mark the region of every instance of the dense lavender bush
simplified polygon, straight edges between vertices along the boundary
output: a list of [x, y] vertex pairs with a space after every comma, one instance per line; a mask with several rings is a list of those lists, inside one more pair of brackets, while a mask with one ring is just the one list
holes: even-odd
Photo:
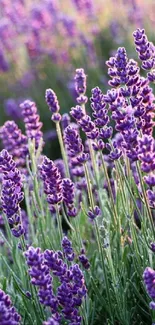
[[[142, 69], [147, 70], [146, 74], [142, 76], [138, 63], [134, 59], [129, 59], [125, 47], [119, 47], [115, 55], [107, 61], [110, 89], [105, 93], [97, 86], [92, 89], [90, 101], [87, 96], [87, 81], [89, 77], [85, 73], [84, 69], [75, 69], [75, 87], [77, 95], [75, 106], [71, 108], [70, 115], [61, 115], [61, 109], [55, 92], [50, 88], [46, 90], [45, 98], [54, 123], [60, 146], [62, 158], [52, 162], [43, 152], [44, 148], [42, 125], [35, 103], [29, 100], [24, 101], [20, 106], [25, 126], [25, 136], [14, 121], [8, 121], [1, 127], [0, 134], [3, 149], [0, 153], [0, 259], [0, 325], [7, 325], [81, 325], [124, 325], [139, 324], [144, 325], [155, 324], [155, 267], [154, 263], [155, 243], [155, 141], [153, 135], [155, 124], [155, 98], [153, 92], [155, 54], [154, 45], [148, 41], [145, 31], [138, 29], [133, 34], [137, 53], [142, 63]], [[89, 1], [73, 1], [79, 13], [82, 3], [87, 13], [93, 12], [93, 3]], [[39, 18], [40, 24], [44, 24], [46, 20], [41, 11], [34, 11], [34, 15]], [[92, 110], [91, 114], [87, 113], [90, 105]], [[49, 6], [55, 2], [47, 1]], [[56, 8], [50, 6], [52, 11]]]

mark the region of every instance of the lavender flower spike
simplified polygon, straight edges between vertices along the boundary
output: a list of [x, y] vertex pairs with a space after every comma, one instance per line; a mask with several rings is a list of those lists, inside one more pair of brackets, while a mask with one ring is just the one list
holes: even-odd
[[11, 229], [14, 236], [17, 237], [21, 236], [24, 232], [24, 230], [21, 223], [21, 212], [19, 204], [23, 199], [24, 197], [22, 190], [22, 184], [21, 175], [12, 159], [12, 156], [9, 155], [7, 151], [3, 150], [0, 155], [0, 170], [3, 174], [2, 185], [1, 200], [3, 212], [5, 213], [8, 219], [9, 224], [13, 226], [13, 228]]
[[61, 119], [61, 115], [59, 113], [60, 108], [59, 103], [57, 97], [55, 93], [52, 89], [47, 89], [45, 95], [46, 102], [49, 107], [49, 109], [52, 113], [52, 117], [51, 119], [55, 122], [59, 122]]
[[20, 106], [22, 110], [22, 113], [25, 125], [26, 130], [26, 134], [29, 139], [35, 139], [35, 145], [36, 149], [38, 148], [40, 141], [43, 136], [41, 129], [42, 125], [42, 124], [39, 120], [40, 118], [38, 114], [37, 113], [37, 108], [34, 102], [33, 102], [29, 100], [25, 100]]
[[77, 212], [76, 208], [74, 207], [75, 191], [74, 184], [70, 179], [66, 178], [64, 178], [62, 182], [63, 196], [63, 200], [67, 208], [67, 212], [69, 216], [76, 216]]
[[147, 267], [144, 272], [143, 275], [144, 282], [146, 287], [146, 289], [149, 295], [152, 299], [155, 299], [155, 271], [149, 267]]
[[80, 68], [82, 69], [76, 69], [76, 74], [74, 79], [75, 81], [75, 89], [77, 93], [80, 96], [78, 97], [77, 98], [77, 102], [80, 106], [81, 105], [86, 103], [88, 99], [86, 95], [85, 97], [86, 89], [86, 76], [84, 70], [84, 69]]
[[64, 253], [64, 254], [68, 261], [73, 261], [75, 256], [71, 243], [67, 237], [64, 237], [62, 241], [62, 245]]
[[38, 293], [39, 299], [41, 304], [51, 307], [54, 312], [58, 311], [57, 310], [57, 301], [54, 296], [53, 294], [52, 285], [52, 278], [48, 267], [45, 263], [44, 254], [42, 253], [40, 248], [29, 247], [29, 248], [25, 253], [26, 258], [28, 266], [29, 266], [29, 272], [31, 279], [31, 283], [39, 288]]
[[17, 313], [15, 309], [12, 305], [10, 298], [5, 292], [0, 289], [0, 324], [3, 325], [19, 325], [20, 323], [21, 318], [19, 314]]
[[82, 153], [84, 149], [83, 144], [82, 146], [82, 141], [78, 133], [75, 129], [68, 126], [65, 130], [65, 143], [69, 152], [69, 155], [72, 157], [74, 157]]
[[44, 185], [44, 189], [46, 195], [47, 193], [47, 200], [50, 204], [54, 205], [60, 203], [62, 200], [62, 182], [61, 175], [58, 169], [52, 161], [46, 157], [44, 157], [43, 161], [41, 166], [39, 166], [40, 174], [41, 180], [42, 178]]

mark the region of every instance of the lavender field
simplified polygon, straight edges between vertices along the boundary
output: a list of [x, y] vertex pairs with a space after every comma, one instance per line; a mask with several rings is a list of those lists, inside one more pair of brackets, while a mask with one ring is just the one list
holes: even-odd
[[0, 127], [0, 325], [155, 325], [155, 94], [155, 5], [154, 1], [125, 0], [13, 0], [0, 0], [0, 92], [1, 104]]

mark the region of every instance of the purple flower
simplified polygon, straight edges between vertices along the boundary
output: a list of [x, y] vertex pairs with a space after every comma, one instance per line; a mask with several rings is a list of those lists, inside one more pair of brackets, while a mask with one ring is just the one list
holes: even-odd
[[107, 115], [107, 110], [105, 109], [106, 103], [104, 101], [104, 96], [102, 92], [99, 87], [97, 87], [93, 89], [92, 90], [91, 105], [93, 112], [93, 116], [95, 119], [95, 123], [97, 127], [103, 127], [108, 124], [109, 120], [108, 113]]
[[86, 287], [85, 287], [83, 274], [78, 265], [76, 264], [69, 268], [69, 273], [67, 278], [66, 280], [68, 281], [63, 280], [62, 284], [58, 287], [58, 299], [59, 303], [63, 308], [63, 313], [66, 319], [70, 320], [71, 321], [76, 324], [76, 322], [80, 324], [81, 318], [78, 314], [78, 307], [81, 306], [82, 302], [82, 298], [86, 296]]
[[155, 310], [155, 302], [153, 301], [151, 301], [149, 305], [150, 309]]
[[153, 242], [149, 245], [151, 246], [151, 249], [154, 253], [155, 251], [155, 243]]
[[64, 161], [61, 159], [56, 159], [55, 161], [54, 159], [54, 163], [56, 167], [57, 167], [59, 172], [61, 176], [61, 178], [64, 178], [65, 176], [65, 170]]
[[91, 208], [88, 212], [88, 215], [91, 220], [94, 220], [98, 215], [99, 217], [99, 215], [101, 212], [99, 207], [97, 206], [95, 206], [93, 210]]
[[75, 192], [74, 183], [69, 179], [68, 178], [64, 178], [62, 181], [63, 200], [67, 208], [67, 214], [70, 216], [76, 216], [77, 212], [75, 206], [74, 208]]
[[56, 315], [52, 316], [52, 317], [48, 319], [48, 321], [43, 322], [43, 325], [59, 325], [60, 324], [59, 317], [56, 316], [58, 315]]
[[16, 312], [16, 310], [12, 305], [11, 299], [10, 298], [5, 292], [0, 289], [0, 324], [3, 325], [19, 325], [21, 320], [21, 319], [20, 315]]
[[28, 266], [29, 266], [29, 272], [31, 279], [31, 283], [39, 288], [38, 293], [40, 303], [46, 306], [50, 306], [55, 313], [57, 309], [57, 301], [53, 293], [52, 286], [52, 278], [48, 267], [45, 263], [44, 254], [42, 253], [40, 248], [35, 248], [30, 246], [28, 250], [25, 253], [26, 258]]
[[88, 259], [85, 254], [85, 250], [83, 249], [82, 248], [81, 253], [79, 256], [79, 260], [84, 268], [87, 270], [90, 268], [90, 264], [88, 260]]
[[94, 122], [92, 121], [91, 120], [90, 116], [89, 116], [83, 112], [82, 108], [80, 106], [76, 106], [76, 107], [71, 109], [71, 113], [70, 113], [73, 118], [77, 121], [77, 123], [82, 129], [86, 134], [88, 138], [93, 139], [93, 140], [97, 138], [99, 134], [99, 131]]
[[64, 130], [65, 130], [68, 125], [69, 125], [71, 121], [70, 117], [68, 113], [66, 113], [62, 115], [61, 123], [63, 131]]
[[71, 243], [67, 237], [64, 237], [62, 241], [62, 245], [64, 254], [68, 261], [73, 261], [75, 256]]
[[1, 127], [0, 132], [0, 138], [2, 139], [3, 147], [11, 154], [13, 158], [16, 162], [17, 167], [23, 167], [26, 163], [26, 155], [28, 154], [27, 143], [27, 137], [23, 135], [21, 131], [18, 127], [14, 121], [8, 121]]
[[155, 141], [153, 137], [145, 134], [140, 138], [139, 136], [138, 141], [138, 157], [141, 162], [141, 169], [147, 173], [155, 170]]
[[66, 146], [70, 156], [73, 157], [74, 157], [81, 154], [83, 152], [84, 148], [82, 144], [82, 141], [77, 131], [73, 128], [69, 126], [65, 129], [64, 135], [65, 141]]
[[[148, 42], [147, 35], [146, 37], [145, 31], [143, 28], [142, 30], [138, 28], [133, 34], [136, 47], [136, 49], [138, 53], [140, 60], [145, 61], [147, 61], [152, 58], [153, 55], [154, 57], [154, 47], [152, 43]], [[150, 60], [148, 64], [150, 67], [151, 63]], [[147, 68], [145, 63], [144, 67]]]
[[84, 95], [86, 91], [86, 75], [84, 71], [84, 69], [80, 68], [82, 69], [76, 69], [76, 74], [74, 79], [75, 81], [75, 88], [78, 95]]
[[84, 69], [80, 68], [82, 69], [76, 69], [76, 74], [74, 79], [75, 81], [75, 89], [77, 93], [80, 96], [78, 97], [77, 98], [77, 102], [80, 106], [81, 105], [86, 103], [88, 99], [85, 95], [86, 91], [86, 76], [84, 70]]
[[85, 114], [82, 108], [82, 107], [77, 105], [76, 107], [72, 107], [70, 113], [70, 114], [77, 122], [83, 118]]
[[22, 113], [25, 125], [26, 130], [26, 134], [29, 139], [35, 139], [35, 148], [37, 149], [39, 145], [40, 141], [43, 136], [41, 129], [42, 125], [41, 121], [40, 123], [40, 118], [38, 114], [37, 113], [37, 108], [34, 102], [33, 102], [29, 100], [25, 100], [20, 106], [22, 110]]
[[17, 100], [13, 98], [11, 98], [7, 99], [4, 103], [4, 106], [6, 114], [12, 118], [15, 119], [21, 119], [22, 115], [21, 116], [21, 111], [19, 107], [19, 105], [21, 102], [21, 100]]
[[12, 159], [12, 158], [8, 153], [7, 151], [3, 150], [0, 155], [0, 170], [1, 170], [3, 174], [2, 185], [1, 200], [3, 212], [5, 213], [8, 219], [9, 224], [12, 225], [12, 229], [11, 229], [14, 236], [17, 237], [21, 236], [24, 232], [24, 228], [21, 224], [21, 213], [19, 204], [23, 200], [24, 196], [23, 192], [22, 191], [22, 182], [21, 175], [15, 164]]
[[144, 272], [143, 274], [143, 278], [146, 288], [147, 291], [149, 295], [152, 299], [155, 299], [155, 272], [152, 268], [148, 267], [147, 267]]
[[43, 181], [45, 194], [47, 194], [47, 201], [52, 205], [54, 205], [60, 203], [62, 200], [62, 181], [60, 173], [58, 169], [55, 164], [51, 160], [46, 157], [44, 157], [43, 161], [41, 166], [39, 166], [40, 176]]
[[63, 278], [63, 276], [65, 276], [67, 269], [67, 265], [63, 262], [62, 258], [63, 254], [61, 255], [60, 253], [62, 252], [56, 252], [48, 250], [45, 250], [44, 255], [45, 260], [45, 264], [52, 270], [53, 275], [57, 276], [61, 278]]
[[46, 102], [49, 107], [49, 108], [52, 113], [58, 113], [60, 109], [59, 103], [57, 97], [55, 93], [52, 89], [47, 89], [46, 92], [45, 96]]

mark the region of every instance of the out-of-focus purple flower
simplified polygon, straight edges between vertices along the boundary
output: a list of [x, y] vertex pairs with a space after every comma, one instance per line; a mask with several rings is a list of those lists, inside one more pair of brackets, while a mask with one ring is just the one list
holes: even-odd
[[80, 68], [82, 69], [76, 69], [76, 73], [74, 78], [75, 82], [75, 88], [78, 95], [84, 94], [82, 95], [84, 95], [86, 91], [86, 75], [84, 71], [84, 69]]
[[85, 104], [87, 101], [87, 97], [85, 96], [86, 90], [86, 75], [84, 71], [84, 69], [80, 68], [82, 69], [76, 69], [76, 73], [74, 78], [75, 82], [75, 89], [77, 93], [79, 96], [78, 98], [77, 96], [77, 100], [78, 104]]
[[147, 172], [147, 173], [155, 170], [155, 141], [153, 137], [145, 134], [140, 138], [139, 136], [138, 141], [138, 157], [141, 162], [141, 167], [143, 171]]
[[47, 194], [47, 200], [49, 204], [53, 205], [57, 204], [61, 202], [63, 198], [62, 193], [62, 181], [60, 173], [58, 169], [52, 161], [46, 157], [44, 157], [42, 164], [39, 166], [40, 176], [43, 181], [45, 194]]
[[10, 298], [5, 292], [0, 289], [0, 321], [2, 325], [19, 325], [21, 320], [21, 318], [19, 314], [17, 312], [15, 308], [15, 307], [12, 306], [12, 303]]
[[81, 253], [79, 256], [79, 260], [84, 268], [87, 270], [90, 268], [90, 264], [88, 260], [88, 259], [85, 254], [85, 250], [83, 248], [80, 253]]
[[68, 113], [66, 113], [62, 115], [61, 122], [62, 129], [65, 130], [68, 125], [69, 125], [71, 121], [70, 117]]
[[64, 254], [68, 261], [73, 261], [75, 256], [71, 243], [67, 237], [65, 236], [62, 240], [62, 246]]
[[93, 12], [93, 4], [92, 0], [72, 0], [72, 1], [74, 4], [76, 8], [80, 13], [81, 14], [92, 14]]
[[56, 316], [58, 315], [55, 315], [53, 316], [46, 321], [42, 323], [44, 324], [42, 325], [59, 325], [60, 324], [59, 317]]
[[58, 159], [54, 160], [54, 163], [55, 165], [58, 169], [61, 176], [61, 178], [65, 178], [65, 167], [63, 159]]
[[149, 295], [152, 299], [155, 299], [155, 272], [152, 268], [148, 267], [147, 267], [144, 272], [143, 274], [143, 278], [146, 288], [147, 291]]
[[75, 189], [74, 184], [70, 179], [66, 178], [65, 177], [62, 181], [63, 200], [67, 208], [67, 212], [68, 216], [72, 216], [72, 217], [76, 216], [77, 212], [77, 211], [74, 205], [75, 195]]
[[23, 135], [21, 131], [18, 127], [14, 121], [8, 121], [1, 127], [0, 132], [0, 138], [2, 139], [3, 147], [11, 154], [13, 158], [16, 162], [17, 167], [22, 167], [26, 165], [26, 155], [28, 154], [27, 141], [27, 137]]
[[88, 215], [91, 220], [93, 220], [98, 216], [99, 216], [101, 212], [99, 207], [97, 206], [95, 206], [93, 210], [91, 208], [88, 212]]
[[19, 100], [17, 100], [13, 98], [8, 98], [10, 99], [5, 100], [4, 105], [5, 111], [7, 115], [16, 120], [19, 119], [23, 118], [22, 117], [21, 111], [19, 106], [22, 101], [21, 99]]
[[7, 72], [9, 69], [9, 65], [8, 61], [7, 61], [4, 53], [1, 47], [0, 52], [0, 71], [5, 72]]
[[153, 301], [152, 300], [149, 304], [150, 309], [155, 310], [155, 302]]
[[57, 134], [55, 130], [48, 130], [50, 131], [46, 131], [43, 136], [45, 143], [46, 141], [55, 140], [57, 138]]
[[25, 253], [26, 258], [28, 266], [29, 266], [29, 272], [31, 279], [31, 283], [39, 288], [38, 293], [40, 303], [46, 306], [47, 306], [51, 307], [53, 312], [57, 312], [57, 301], [53, 293], [52, 286], [52, 278], [50, 274], [48, 266], [45, 263], [44, 254], [42, 253], [40, 248], [35, 248], [30, 246], [28, 250]]
[[24, 120], [26, 132], [27, 137], [32, 140], [33, 139], [35, 139], [35, 148], [37, 149], [39, 145], [41, 138], [43, 138], [43, 134], [41, 130], [42, 124], [42, 122], [40, 122], [40, 118], [38, 114], [37, 113], [37, 108], [34, 102], [33, 102], [29, 100], [25, 100], [20, 106], [22, 110], [22, 115]]
[[155, 243], [153, 241], [150, 245], [152, 251], [155, 252]]

